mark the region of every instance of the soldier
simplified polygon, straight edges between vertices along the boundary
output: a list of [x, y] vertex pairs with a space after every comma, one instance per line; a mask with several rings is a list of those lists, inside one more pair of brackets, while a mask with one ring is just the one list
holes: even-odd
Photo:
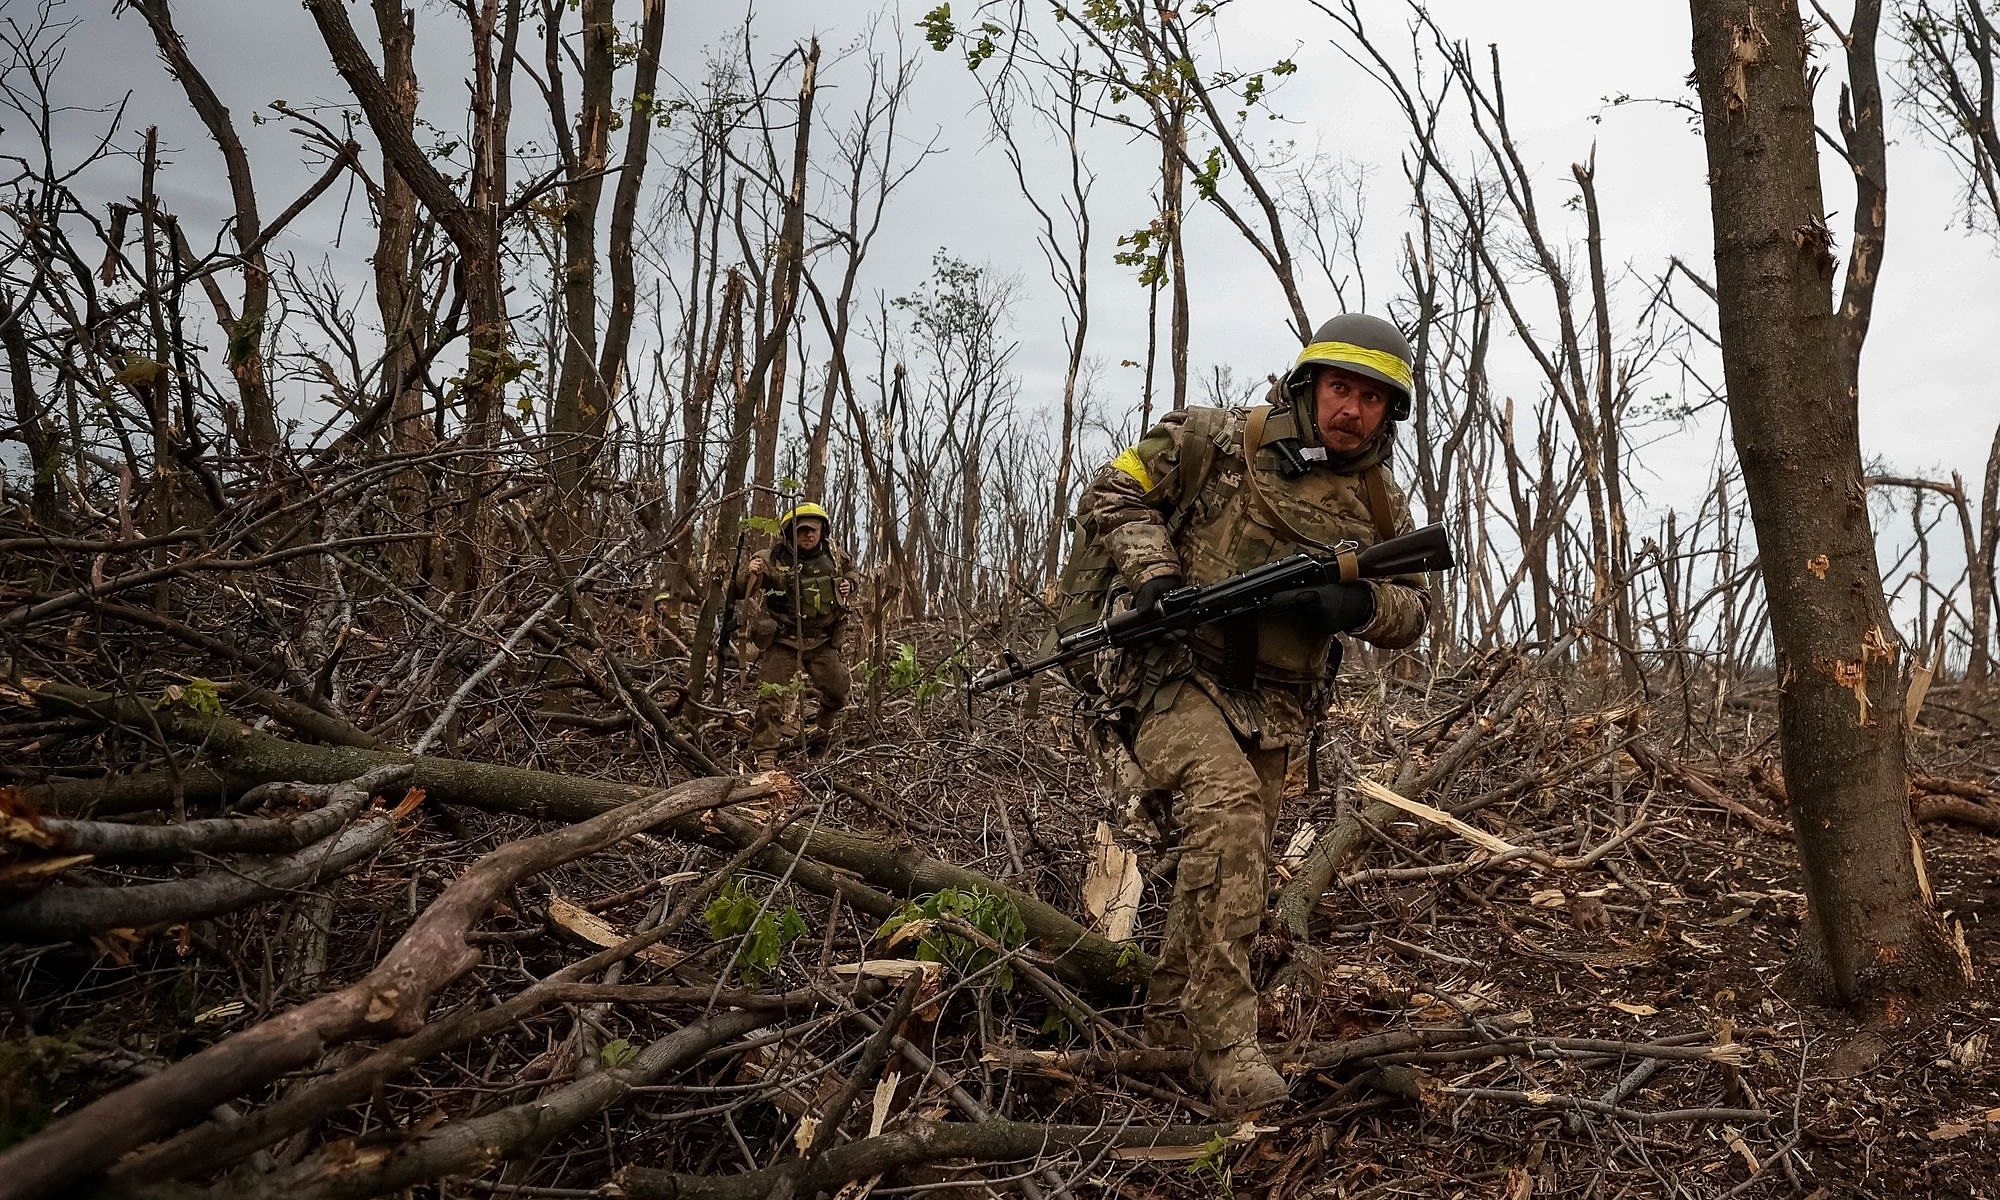
[[[1145, 1020], [1148, 1041], [1195, 1051], [1194, 1070], [1220, 1112], [1238, 1113], [1280, 1102], [1288, 1088], [1259, 1047], [1250, 951], [1265, 910], [1272, 837], [1288, 769], [1304, 753], [1345, 633], [1389, 649], [1411, 645], [1428, 625], [1430, 598], [1421, 576], [1300, 589], [1253, 617], [1199, 630], [1186, 641], [1128, 650], [1106, 673], [1107, 692], [1123, 714], [1118, 733], [1146, 783], [1173, 792], [1182, 851], [1159, 961], [1148, 991]], [[1147, 608], [1182, 583], [1203, 585], [1297, 552], [1324, 553], [1343, 540], [1370, 544], [1411, 530], [1407, 502], [1387, 471], [1396, 427], [1410, 412], [1413, 358], [1407, 342], [1390, 322], [1349, 313], [1323, 323], [1264, 406], [1245, 409], [1192, 408], [1171, 413], [1093, 478], [1078, 508], [1083, 531], [1103, 545], [1137, 608]]]
[[840, 653], [840, 643], [856, 581], [852, 558], [832, 541], [829, 516], [819, 504], [801, 503], [784, 516], [772, 550], [751, 557], [738, 584], [740, 593], [763, 598], [764, 617], [753, 626], [752, 639], [762, 652], [758, 660], [758, 695], [749, 747], [760, 770], [776, 765], [777, 748], [797, 727], [786, 719], [796, 698], [802, 704], [800, 673], [819, 699], [815, 730], [830, 732], [849, 694], [851, 679]]

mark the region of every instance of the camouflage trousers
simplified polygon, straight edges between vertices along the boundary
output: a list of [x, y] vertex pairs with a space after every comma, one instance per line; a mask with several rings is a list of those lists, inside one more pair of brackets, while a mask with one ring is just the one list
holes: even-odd
[[823, 642], [803, 650], [780, 640], [763, 651], [757, 665], [758, 692], [749, 746], [752, 751], [772, 750], [800, 732], [804, 694], [809, 690], [818, 697], [817, 727], [831, 729], [841, 708], [845, 707], [851, 687], [851, 676], [833, 641]]
[[1285, 782], [1289, 748], [1241, 739], [1217, 703], [1191, 680], [1180, 685], [1170, 703], [1144, 716], [1132, 747], [1138, 764], [1154, 784], [1177, 792], [1174, 815], [1180, 834], [1181, 856], [1158, 963], [1145, 1000], [1149, 1038], [1179, 1042], [1182, 1022], [1196, 1050], [1215, 1051], [1257, 1035], [1257, 993], [1250, 974], [1251, 949], [1265, 912], [1272, 839]]

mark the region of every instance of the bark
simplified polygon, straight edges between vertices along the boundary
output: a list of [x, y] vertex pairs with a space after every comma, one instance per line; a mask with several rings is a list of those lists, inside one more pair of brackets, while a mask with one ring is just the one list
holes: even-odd
[[[214, 852], [269, 853], [303, 849], [330, 836], [353, 817], [375, 788], [386, 786], [394, 776], [407, 772], [392, 767], [379, 769], [355, 781], [324, 788], [293, 789], [295, 798], [321, 800], [321, 807], [294, 817], [194, 820], [163, 826], [50, 818], [35, 822], [40, 833], [51, 840], [39, 847], [48, 853], [93, 855], [99, 858], [133, 861], [166, 861]], [[146, 887], [71, 889], [107, 893], [144, 892]], [[0, 910], [2, 923], [11, 909]], [[250, 873], [233, 871], [228, 876]]]
[[[732, 416], [722, 481], [722, 499], [708, 537], [703, 575], [702, 606], [698, 614], [689, 667], [691, 693], [700, 694], [724, 605], [730, 602], [734, 554], [745, 510], [743, 488], [749, 460], [751, 436], [756, 414], [755, 399], [743, 380], [742, 341], [743, 276], [732, 268], [725, 287], [724, 310], [717, 329], [717, 356], [726, 344], [732, 361]], [[682, 519], [692, 521], [691, 512]]]
[[761, 517], [775, 515], [776, 461], [792, 326], [800, 295], [805, 253], [805, 214], [810, 145], [820, 48], [816, 37], [804, 49], [789, 186], [783, 202], [781, 225], [769, 276], [769, 323], [764, 328], [747, 379], [757, 430], [752, 513]]
[[[389, 447], [392, 454], [425, 454], [434, 446], [433, 430], [424, 419], [425, 399], [419, 371], [429, 357], [429, 321], [425, 310], [420, 258], [414, 254], [418, 215], [416, 194], [385, 149], [381, 165], [382, 180], [377, 200], [377, 241], [372, 263], [377, 311], [385, 339], [380, 379], [390, 412]], [[383, 82], [387, 94], [384, 115], [407, 137], [413, 137], [419, 89], [414, 66], [415, 11], [401, 7], [401, 0], [372, 0], [383, 59]], [[424, 528], [430, 488], [422, 470], [411, 468], [398, 473], [390, 485], [390, 504], [406, 528]], [[401, 580], [412, 583], [426, 571], [425, 557], [418, 548], [397, 546], [390, 555]]]
[[[649, 158], [650, 138], [658, 120], [660, 59], [664, 31], [666, 0], [641, 0], [640, 40], [634, 70], [632, 98], [628, 117], [626, 145], [615, 191], [607, 247], [611, 286], [597, 376], [613, 398], [629, 375], [627, 358], [636, 305], [635, 246], [634, 234], [641, 189]], [[692, 443], [685, 452], [696, 453]]]
[[[561, 367], [549, 429], [558, 495], [558, 510], [572, 518], [559, 526], [558, 543], [566, 550], [587, 533], [591, 523], [582, 511], [581, 485], [603, 439], [612, 397], [597, 360], [597, 234], [612, 115], [612, 48], [617, 36], [610, 0], [583, 0], [580, 99], [573, 136], [560, 117], [560, 13], [551, 5], [545, 7], [552, 114], [564, 152], [565, 185], [561, 221], [559, 274], [563, 303]], [[635, 126], [643, 128], [647, 122], [635, 118]]]
[[1833, 262], [1820, 188], [1804, 34], [1795, 5], [1771, 0], [1691, 0], [1694, 64], [1709, 163], [1720, 331], [1732, 430], [1748, 492], [1780, 673], [1780, 738], [1811, 921], [1797, 964], [1805, 987], [1875, 1020], [1900, 1021], [1928, 1003], [1948, 1001], [1966, 988], [1966, 964], [1942, 924], [1924, 881], [1904, 786], [1904, 657], [1883, 595], [1863, 483], [1855, 404], [1844, 368], [1842, 327], [1832, 309]]
[[13, 414], [17, 437], [26, 445], [31, 473], [31, 510], [36, 523], [45, 529], [59, 528], [61, 516], [56, 483], [60, 466], [55, 440], [44, 421], [42, 409], [36, 395], [29, 344], [21, 321], [27, 307], [26, 299], [17, 311], [11, 293], [0, 289], [0, 349], [5, 352], [9, 383], [13, 396]]
[[704, 779], [642, 797], [575, 825], [506, 845], [473, 863], [414, 921], [379, 965], [361, 980], [270, 1018], [85, 1106], [0, 1155], [0, 1200], [59, 1194], [70, 1185], [105, 1168], [121, 1154], [181, 1126], [215, 1106], [297, 1068], [312, 1065], [328, 1045], [373, 1033], [412, 1033], [420, 1026], [433, 995], [476, 965], [483, 955], [466, 939], [472, 925], [521, 880], [682, 816], [744, 798], [730, 779]]
[[1985, 688], [1992, 665], [1991, 643], [1996, 603], [1996, 562], [2000, 562], [2000, 426], [1996, 428], [1984, 473], [1980, 507], [1978, 553], [1970, 568], [1970, 588], [1972, 609], [1971, 630], [1972, 643], [1967, 667], [1967, 683], [1975, 688]]
[[[505, 194], [504, 141], [509, 109], [505, 77], [511, 66], [518, 0], [511, 0], [503, 30], [495, 0], [485, 0], [473, 13], [474, 72], [472, 169], [469, 194], [462, 199], [414, 139], [411, 122], [356, 35], [342, 0], [304, 0], [338, 72], [351, 89], [389, 163], [447, 232], [459, 254], [458, 271], [467, 314], [467, 360], [462, 391], [465, 408], [463, 442], [476, 452], [492, 446], [507, 379], [513, 366], [501, 263], [498, 215]], [[474, 463], [468, 494], [461, 500], [454, 542], [453, 585], [461, 590], [476, 581], [481, 571], [478, 532], [488, 525], [479, 497], [491, 464]], [[496, 68], [492, 54], [496, 35], [502, 42], [501, 64]]]
[[[396, 820], [385, 813], [341, 831], [294, 854], [261, 864], [234, 865], [187, 879], [148, 885], [75, 887], [55, 886], [24, 900], [0, 908], [0, 937], [26, 942], [68, 939], [120, 928], [142, 930], [214, 917], [258, 903], [291, 895], [358, 867], [394, 839]], [[147, 857], [164, 853], [167, 846], [137, 847], [127, 838], [113, 844], [152, 852]], [[101, 829], [82, 831], [82, 841], [109, 841]]]
[[823, 985], [771, 997], [733, 989], [595, 985], [578, 982], [625, 961], [676, 932], [711, 894], [768, 843], [765, 839], [722, 866], [711, 882], [695, 889], [673, 914], [649, 929], [553, 973], [497, 1005], [475, 1000], [428, 1023], [415, 1034], [383, 1046], [360, 1059], [288, 1092], [281, 1099], [229, 1123], [209, 1122], [119, 1163], [106, 1174], [124, 1185], [141, 1180], [178, 1179], [214, 1172], [316, 1124], [334, 1110], [367, 1100], [394, 1077], [439, 1054], [505, 1030], [552, 1003], [606, 1000], [663, 1004], [688, 1003], [707, 1010], [716, 1006], [788, 1010], [814, 1007], [828, 999]]

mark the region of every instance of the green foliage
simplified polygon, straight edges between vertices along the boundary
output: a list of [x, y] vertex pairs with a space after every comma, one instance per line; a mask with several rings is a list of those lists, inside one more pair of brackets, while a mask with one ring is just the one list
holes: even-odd
[[996, 38], [1005, 33], [1004, 28], [992, 22], [987, 22], [981, 26], [981, 36], [967, 51], [967, 64], [969, 68], [976, 71], [999, 48]]
[[773, 910], [767, 900], [761, 900], [747, 889], [740, 876], [726, 882], [704, 912], [713, 940], [740, 940], [732, 961], [746, 983], [758, 984], [776, 969], [785, 948], [807, 931], [804, 919], [794, 905]]
[[779, 532], [781, 523], [776, 517], [769, 517], [753, 515], [743, 518], [753, 532], [775, 537]]
[[179, 706], [200, 715], [209, 716], [220, 716], [224, 712], [216, 684], [208, 679], [198, 677], [183, 685], [170, 685], [164, 689], [155, 707], [160, 708]]
[[1085, 0], [1082, 9], [1084, 18], [1104, 33], [1115, 34], [1127, 28], [1132, 23], [1119, 0]]
[[1121, 248], [1112, 255], [1117, 264], [1139, 268], [1138, 281], [1142, 287], [1153, 287], [1165, 282], [1167, 273], [1164, 218], [1155, 218], [1148, 226], [1119, 237], [1118, 244]]
[[956, 30], [952, 20], [951, 7], [948, 2], [937, 6], [924, 15], [917, 23], [923, 29], [925, 38], [933, 50], [941, 52], [949, 48], [956, 35]]
[[602, 1066], [608, 1069], [615, 1069], [625, 1066], [638, 1056], [638, 1048], [626, 1039], [618, 1038], [607, 1043], [600, 1049], [599, 1060]]
[[939, 922], [950, 920], [972, 927], [1004, 951], [1017, 948], [1027, 940], [1027, 929], [1018, 908], [1010, 899], [979, 889], [946, 888], [914, 900], [880, 927], [877, 937], [888, 940], [907, 926], [919, 930], [916, 959], [943, 963], [963, 975], [976, 974], [997, 963], [992, 977], [1003, 992], [1013, 989], [1014, 974], [993, 949]]
[[789, 698], [802, 696], [807, 686], [807, 682], [802, 676], [794, 675], [792, 679], [784, 682], [760, 682], [758, 686], [758, 694], [760, 698]]
[[965, 652], [956, 653], [927, 669], [919, 658], [913, 643], [899, 643], [889, 665], [889, 685], [897, 691], [912, 691], [917, 702], [926, 702], [950, 690], [953, 678], [967, 667], [969, 660]]
[[898, 643], [896, 656], [890, 663], [889, 683], [893, 688], [901, 690], [913, 687], [922, 679], [923, 670], [912, 643]]
[[1198, 193], [1202, 199], [1213, 202], [1217, 199], [1217, 185], [1224, 163], [1222, 152], [1219, 147], [1211, 147], [1201, 168], [1194, 173], [1192, 178]]
[[1201, 1152], [1185, 1169], [1188, 1174], [1207, 1178], [1218, 1195], [1226, 1198], [1233, 1195], [1231, 1172], [1225, 1155], [1230, 1143], [1225, 1136], [1219, 1134], [1203, 1145]]
[[468, 366], [482, 368], [488, 373], [497, 376], [502, 384], [511, 384], [524, 377], [539, 377], [542, 369], [539, 360], [535, 358], [518, 356], [504, 349], [492, 350], [478, 348], [467, 350]]

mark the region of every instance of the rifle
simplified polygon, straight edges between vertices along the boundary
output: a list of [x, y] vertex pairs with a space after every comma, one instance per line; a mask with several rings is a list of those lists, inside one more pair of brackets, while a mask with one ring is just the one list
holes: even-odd
[[1185, 586], [1166, 593], [1153, 608], [1125, 611], [1059, 638], [1054, 653], [1024, 664], [1009, 650], [1002, 650], [1003, 665], [976, 676], [967, 686], [972, 694], [994, 690], [1106, 649], [1120, 648], [1183, 634], [1199, 626], [1258, 611], [1279, 594], [1304, 587], [1450, 569], [1456, 565], [1445, 526], [1436, 524], [1363, 548], [1352, 542], [1339, 545], [1332, 560], [1299, 553], [1202, 587]]
[[711, 703], [719, 704], [723, 698], [728, 663], [731, 655], [736, 624], [737, 604], [740, 598], [735, 595], [748, 530], [740, 527], [729, 577], [725, 584], [725, 598], [716, 651], [716, 671], [711, 697]]

